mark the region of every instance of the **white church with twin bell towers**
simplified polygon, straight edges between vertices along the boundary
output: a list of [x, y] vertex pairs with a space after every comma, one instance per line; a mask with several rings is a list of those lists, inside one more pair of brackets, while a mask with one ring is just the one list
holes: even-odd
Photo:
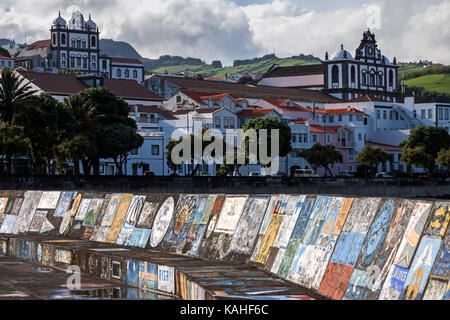
[[41, 73], [59, 73], [94, 74], [109, 78], [133, 80], [142, 83], [144, 80], [144, 64], [140, 61], [136, 59], [132, 59], [116, 57], [109, 57], [101, 52], [100, 29], [92, 19], [90, 14], [87, 22], [80, 11], [74, 11], [71, 18], [68, 22], [62, 17], [60, 12], [51, 26], [50, 31], [51, 38], [47, 40], [41, 40], [27, 46], [16, 58], [16, 65], [24, 68], [30, 71]]
[[323, 61], [319, 64], [288, 67], [282, 67], [275, 65], [270, 68], [269, 72], [265, 74], [259, 83], [261, 85], [319, 90], [343, 100], [353, 100], [366, 95], [392, 102], [396, 102], [398, 93], [397, 87], [398, 69], [396, 58], [391, 62], [388, 57], [384, 56], [378, 48], [374, 33], [368, 30], [363, 33], [363, 38], [354, 56], [342, 46], [330, 57], [327, 51]]
[[95, 22], [92, 20], [90, 14], [88, 21], [85, 21], [83, 15], [79, 11], [75, 11], [68, 24], [60, 15], [55, 19], [51, 28], [51, 43], [54, 61], [57, 69], [76, 69], [80, 70], [84, 73], [99, 73], [99, 58], [100, 54], [99, 41], [99, 30]]

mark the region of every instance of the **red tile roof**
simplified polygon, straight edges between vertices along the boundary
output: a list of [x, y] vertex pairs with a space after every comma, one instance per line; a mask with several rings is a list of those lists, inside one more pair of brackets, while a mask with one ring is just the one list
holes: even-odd
[[368, 145], [375, 148], [379, 148], [384, 150], [387, 151], [401, 151], [402, 149], [401, 147], [397, 146], [390, 145], [378, 143], [372, 142], [367, 142]]
[[311, 120], [312, 119], [307, 118], [309, 119], [301, 119], [291, 120], [291, 123], [294, 124], [306, 124], [307, 122]]
[[289, 99], [303, 101], [330, 103], [339, 103], [343, 101], [333, 96], [314, 90], [297, 89], [263, 86], [259, 86], [244, 84], [240, 84], [225, 82], [200, 80], [189, 78], [185, 78], [165, 76], [157, 76], [160, 78], [188, 91], [216, 92], [226, 92], [240, 98], [245, 98], [264, 99], [268, 98], [283, 99]]
[[15, 60], [12, 58], [0, 55], [0, 59], [5, 60]]
[[216, 95], [220, 93], [201, 92], [199, 92], [183, 90], [181, 92], [193, 100], [199, 103], [205, 103], [201, 100], [206, 100], [200, 98], [207, 96]]
[[390, 102], [383, 99], [371, 96], [370, 97], [367, 93], [366, 95], [350, 100], [349, 102]]
[[323, 114], [362, 114], [368, 116], [365, 113], [358, 110], [354, 108], [350, 108], [350, 110], [347, 108], [341, 108], [337, 109], [316, 109], [316, 113]]
[[113, 57], [112, 59], [111, 57], [111, 62], [127, 64], [138, 64], [143, 66], [144, 64], [139, 60], [135, 59], [121, 58]]
[[224, 108], [200, 108], [196, 109], [192, 109], [178, 110], [171, 113], [174, 115], [182, 115], [186, 114], [190, 112], [195, 112], [201, 114], [213, 113], [219, 111], [223, 109]]
[[155, 106], [148, 106], [138, 105], [137, 108], [138, 108], [138, 112], [143, 113], [153, 113], [161, 115], [163, 117], [168, 120], [175, 120], [178, 119], [171, 114], [171, 113], [166, 110], [162, 109], [161, 107]]
[[293, 102], [290, 102], [290, 106], [281, 106], [290, 100], [286, 99], [262, 99], [265, 101], [271, 104], [284, 111], [291, 111], [308, 112], [312, 112], [311, 110], [303, 107]]
[[[75, 76], [73, 75], [52, 74], [46, 73], [38, 73], [23, 71], [17, 71], [33, 83], [46, 93], [58, 95], [68, 95], [77, 94], [89, 87]], [[120, 98], [131, 100], [156, 101], [162, 101], [161, 97], [147, 89], [134, 80], [116, 79], [104, 78], [104, 87], [105, 87], [115, 93]]]
[[27, 46], [27, 50], [37, 50], [37, 49], [46, 47], [51, 46], [51, 39], [47, 39], [49, 40], [43, 40], [37, 41], [32, 44], [28, 47]]
[[312, 65], [291, 66], [289, 67], [280, 67], [276, 68], [270, 72], [267, 73], [262, 77], [265, 78], [286, 77], [301, 76], [321, 74], [324, 74], [324, 64], [314, 64]]
[[332, 132], [336, 132], [341, 128], [345, 126], [330, 126], [326, 127], [317, 125], [310, 125], [310, 131], [312, 132], [321, 133]]
[[246, 109], [238, 113], [238, 117], [261, 117], [266, 115], [272, 111], [276, 111], [272, 109]]

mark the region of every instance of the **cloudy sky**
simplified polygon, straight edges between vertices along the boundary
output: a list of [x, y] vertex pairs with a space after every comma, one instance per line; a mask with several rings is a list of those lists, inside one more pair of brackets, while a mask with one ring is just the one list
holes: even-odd
[[38, 40], [50, 38], [48, 29], [60, 10], [66, 21], [70, 18], [73, 11], [78, 9], [87, 17], [89, 13], [101, 29], [101, 37], [130, 42], [143, 57], [156, 58], [163, 54], [197, 57], [209, 62], [217, 58], [228, 66], [235, 59], [249, 58], [275, 52], [280, 57], [310, 53], [323, 59], [326, 51], [332, 54], [343, 44], [353, 54], [364, 32], [369, 26], [375, 31], [380, 50], [392, 60], [395, 55], [399, 61], [412, 61], [423, 59], [450, 64], [450, 1], [446, 0], [304, 0], [76, 0], [0, 0], [0, 38], [15, 38], [17, 42], [23, 42], [26, 33], [28, 43]]

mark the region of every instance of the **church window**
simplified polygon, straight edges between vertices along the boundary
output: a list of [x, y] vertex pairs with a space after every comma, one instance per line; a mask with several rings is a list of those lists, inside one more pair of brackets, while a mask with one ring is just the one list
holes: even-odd
[[77, 56], [77, 66], [81, 66], [81, 56]]
[[351, 82], [354, 83], [356, 82], [356, 70], [355, 66], [352, 66], [351, 69]]
[[390, 70], [389, 73], [389, 86], [392, 87], [393, 87], [394, 75], [392, 70]]
[[130, 76], [129, 71], [127, 68], [124, 73], [125, 74], [125, 78], [129, 78], [129, 74]]
[[81, 40], [79, 39], [77, 39], [77, 48], [81, 48]]
[[121, 76], [121, 69], [117, 69], [117, 77], [120, 78]]
[[86, 47], [86, 42], [84, 39], [82, 42], [82, 48], [85, 49]]
[[378, 76], [378, 86], [383, 86], [383, 74], [381, 71]]
[[66, 36], [67, 35], [63, 34], [61, 36], [61, 43], [62, 45], [66, 45]]
[[83, 68], [87, 68], [87, 57], [83, 57]]
[[94, 35], [91, 39], [91, 45], [92, 47], [96, 47], [96, 39]]
[[332, 82], [333, 84], [338, 83], [339, 83], [339, 70], [338, 66], [334, 65], [332, 68]]
[[363, 85], [367, 85], [367, 72], [368, 71], [364, 70], [363, 69], [361, 78], [362, 84]]
[[53, 34], [53, 45], [56, 46], [57, 45], [56, 34]]
[[370, 74], [369, 78], [370, 80], [369, 79], [370, 86], [374, 86], [376, 85], [375, 80], [375, 73], [374, 75], [373, 70]]
[[136, 79], [138, 75], [137, 70], [133, 70], [133, 78]]
[[71, 67], [74, 68], [75, 66], [75, 57], [73, 56], [71, 56], [70, 60], [71, 58]]
[[72, 46], [74, 49], [76, 45], [76, 41], [74, 40], [72, 40]]

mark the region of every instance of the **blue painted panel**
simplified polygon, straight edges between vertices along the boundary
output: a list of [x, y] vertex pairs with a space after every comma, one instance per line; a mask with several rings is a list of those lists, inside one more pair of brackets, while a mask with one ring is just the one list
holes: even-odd
[[127, 266], [126, 283], [129, 285], [133, 286], [138, 287], [139, 283], [139, 262], [140, 261], [136, 260], [127, 259]]
[[369, 275], [367, 271], [359, 269], [354, 269], [347, 288], [343, 298], [345, 300], [364, 300], [367, 292], [367, 285], [369, 281]]
[[373, 223], [367, 235], [367, 239], [364, 245], [362, 252], [362, 258], [361, 262], [362, 266], [368, 266], [372, 264], [378, 253], [380, 249], [389, 230], [393, 215], [394, 211], [394, 200], [387, 200], [383, 205]]
[[145, 248], [149, 239], [151, 233], [151, 229], [149, 229], [135, 228], [132, 234], [129, 242], [129, 246], [144, 248]]
[[336, 245], [335, 249], [331, 258], [330, 262], [349, 266], [354, 267], [357, 261], [366, 236], [366, 234], [360, 233], [342, 232]]
[[428, 237], [423, 237], [421, 241], [406, 279], [400, 299], [405, 300], [420, 300], [423, 294], [435, 260], [442, 244], [442, 240]]

